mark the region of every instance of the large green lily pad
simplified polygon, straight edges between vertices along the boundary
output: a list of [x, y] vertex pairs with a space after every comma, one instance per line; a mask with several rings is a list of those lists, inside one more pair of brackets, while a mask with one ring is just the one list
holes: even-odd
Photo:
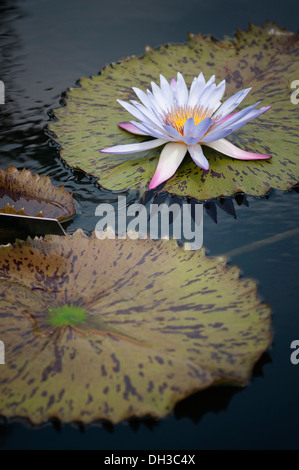
[[57, 187], [53, 185], [49, 177], [45, 175], [32, 174], [30, 170], [24, 168], [20, 171], [11, 164], [6, 170], [0, 169], [0, 213], [56, 218], [60, 221], [66, 221], [75, 215], [76, 211], [72, 194], [68, 191], [64, 189], [64, 186]]
[[207, 79], [215, 73], [217, 84], [223, 79], [227, 81], [226, 99], [239, 90], [251, 86], [252, 90], [244, 102], [244, 107], [261, 100], [263, 106], [272, 105], [271, 109], [265, 114], [229, 136], [228, 140], [245, 150], [272, 155], [271, 161], [241, 161], [232, 159], [206, 147], [204, 151], [210, 163], [210, 171], [205, 171], [195, 165], [190, 156], [186, 157], [174, 176], [165, 183], [163, 190], [182, 196], [190, 196], [200, 200], [242, 192], [257, 196], [264, 195], [272, 188], [287, 190], [299, 182], [299, 160], [298, 129], [299, 107], [291, 103], [292, 81], [298, 78], [299, 60], [299, 47], [298, 36], [270, 23], [260, 27], [251, 25], [248, 31], [237, 31], [235, 38], [226, 37], [222, 42], [200, 35], [190, 35], [186, 45], [164, 45], [155, 50], [148, 48], [143, 56], [124, 59], [119, 63], [105, 67], [98, 76], [80, 79], [80, 87], [70, 88], [67, 94], [66, 106], [55, 110], [56, 122], [50, 123], [49, 127], [61, 147], [61, 156], [70, 165], [96, 176], [101, 186], [113, 190], [121, 190], [129, 188], [147, 189], [156, 167], [161, 148], [137, 154], [123, 155], [100, 154], [99, 150], [113, 145], [137, 142], [147, 139], [131, 134], [117, 127], [119, 122], [131, 120], [132, 116], [116, 102], [117, 98], [127, 101], [137, 97], [131, 88], [135, 86], [144, 90], [149, 87], [152, 80], [157, 83], [161, 72], [169, 81], [180, 70], [189, 85], [194, 77], [202, 71]]
[[0, 414], [7, 417], [22, 416], [38, 424], [54, 416], [66, 422], [73, 421], [89, 422], [101, 418], [116, 422], [132, 416], [163, 416], [172, 410], [176, 402], [192, 393], [214, 384], [224, 383], [242, 385], [248, 382], [254, 364], [272, 341], [270, 308], [257, 297], [257, 286], [252, 279], [240, 279], [237, 266], [227, 268], [225, 258], [208, 258], [203, 251], [188, 251], [178, 247], [175, 240], [98, 240], [94, 235], [88, 239], [80, 230], [73, 235], [47, 237], [0, 247], [0, 338], [5, 344], [6, 365], [1, 366], [0, 383]]

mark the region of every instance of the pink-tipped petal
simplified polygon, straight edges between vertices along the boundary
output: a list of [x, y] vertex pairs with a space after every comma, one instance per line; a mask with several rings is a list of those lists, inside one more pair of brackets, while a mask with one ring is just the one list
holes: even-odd
[[228, 115], [216, 123], [219, 124], [224, 123], [225, 121], [234, 115], [238, 113], [238, 111], [236, 111]]
[[225, 117], [230, 113], [244, 100], [247, 95], [251, 90], [251, 87], [246, 89], [241, 90], [234, 95], [229, 98], [220, 106], [215, 114], [214, 118], [216, 123], [221, 119]]
[[123, 145], [119, 145], [99, 150], [102, 153], [122, 154], [126, 154], [139, 152], [152, 149], [162, 145], [166, 143], [167, 142], [166, 140], [158, 139], [154, 139], [152, 140], [139, 143], [138, 143]]
[[176, 90], [177, 80], [173, 77], [172, 76], [170, 83], [172, 90], [174, 91]]
[[231, 143], [224, 139], [203, 144], [228, 156], [236, 159], [245, 160], [249, 160], [270, 159], [272, 156], [267, 155], [249, 152], [243, 150], [237, 147]]
[[122, 122], [118, 124], [119, 127], [131, 133], [139, 135], [148, 135], [141, 131], [135, 126], [130, 122]]
[[181, 163], [187, 151], [187, 146], [183, 144], [175, 143], [168, 143], [163, 149], [161, 153], [157, 167], [148, 189], [153, 189], [168, 179], [174, 174]]
[[223, 117], [222, 123], [216, 120], [213, 126], [212, 125], [212, 130], [218, 129], [216, 130], [231, 128], [235, 123], [240, 122], [246, 117], [248, 117], [254, 110], [256, 113], [256, 108], [260, 102], [259, 100], [258, 102], [239, 111], [232, 113], [231, 114], [225, 121]]

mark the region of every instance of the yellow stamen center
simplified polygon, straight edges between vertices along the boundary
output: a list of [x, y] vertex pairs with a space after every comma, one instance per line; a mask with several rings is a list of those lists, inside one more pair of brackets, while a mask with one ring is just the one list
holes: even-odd
[[187, 119], [193, 118], [196, 126], [200, 122], [207, 117], [211, 117], [212, 113], [209, 108], [205, 108], [204, 110], [202, 106], [194, 107], [189, 107], [187, 105], [183, 106], [173, 107], [168, 113], [164, 115], [164, 120], [165, 124], [170, 126], [177, 130], [183, 137], [184, 133], [184, 125]]

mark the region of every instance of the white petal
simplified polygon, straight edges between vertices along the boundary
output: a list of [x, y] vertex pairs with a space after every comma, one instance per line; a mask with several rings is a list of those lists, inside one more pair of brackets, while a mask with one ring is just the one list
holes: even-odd
[[184, 124], [184, 136], [193, 136], [193, 134], [195, 131], [195, 123], [193, 118], [191, 117], [186, 120]]
[[155, 98], [159, 104], [160, 108], [165, 112], [170, 108], [170, 105], [166, 97], [159, 87], [153, 82], [151, 82], [152, 87], [152, 91]]
[[212, 83], [208, 86], [206, 86], [200, 97], [198, 101], [197, 106], [202, 106], [204, 109], [209, 107], [209, 100], [211, 96], [216, 89], [216, 87], [215, 83]]
[[167, 140], [157, 139], [152, 140], [139, 143], [138, 143], [123, 145], [119, 145], [108, 148], [107, 148], [100, 150], [101, 153], [105, 153], [124, 154], [134, 153], [138, 152], [152, 149], [167, 143]]
[[187, 146], [183, 144], [175, 143], [168, 143], [162, 150], [156, 170], [152, 179], [149, 186], [149, 190], [154, 188], [171, 177], [175, 172], [181, 163], [187, 151]]
[[178, 106], [183, 106], [188, 104], [188, 89], [184, 79], [181, 73], [178, 72], [177, 77], [176, 93], [175, 96], [177, 103]]
[[140, 123], [136, 122], [135, 125], [139, 130], [149, 136], [151, 136], [160, 139], [172, 141], [173, 141], [177, 140], [173, 138], [163, 129], [161, 130], [155, 127], [148, 125], [145, 123]]
[[210, 109], [212, 113], [220, 106], [222, 97], [223, 97], [225, 91], [226, 83], [224, 79], [221, 83], [219, 83], [215, 90], [210, 94], [208, 104], [208, 108]]
[[258, 117], [262, 114], [269, 110], [272, 107], [270, 106], [266, 106], [268, 107], [263, 107], [257, 110], [254, 110], [249, 113], [241, 119], [236, 122], [231, 126], [233, 130], [234, 131], [242, 127], [249, 122], [254, 119]]
[[212, 126], [213, 122], [211, 118], [204, 118], [200, 123], [195, 126], [195, 128], [193, 136], [199, 139], [201, 139], [206, 133], [211, 126]]
[[183, 139], [183, 141], [187, 146], [192, 145], [194, 145], [198, 143], [199, 139], [194, 137], [188, 136], [183, 136], [182, 141]]
[[247, 116], [251, 114], [255, 109], [256, 107], [260, 102], [259, 100], [258, 102], [235, 113], [229, 118], [226, 120], [222, 122], [217, 124], [217, 123], [213, 125], [213, 130], [219, 130], [224, 129], [228, 127], [230, 127], [234, 124], [244, 119], [247, 119]]
[[128, 103], [121, 100], [117, 100], [126, 110], [136, 118], [140, 120], [143, 124], [146, 124], [151, 127], [156, 128], [158, 127], [162, 133], [163, 135], [163, 128], [158, 118], [149, 110], [141, 104], [133, 100], [131, 100], [133, 104]]
[[131, 104], [118, 99], [117, 98], [117, 102], [122, 106], [131, 114], [136, 118], [140, 120], [143, 120], [143, 116], [142, 113]]
[[211, 84], [215, 82], [215, 75], [212, 75], [210, 79], [207, 81], [206, 86], [207, 87]]
[[143, 105], [147, 108], [152, 111], [153, 109], [153, 105], [147, 94], [141, 90], [135, 87], [132, 88]]
[[147, 94], [149, 99], [150, 100], [152, 109], [154, 110], [157, 116], [165, 114], [163, 108], [161, 108], [158, 101], [151, 91], [149, 90], [147, 90]]
[[202, 88], [204, 87], [206, 83], [203, 73], [202, 72], [197, 76], [199, 77], [195, 77], [191, 85], [190, 90], [190, 96], [195, 89], [196, 88]]
[[171, 86], [166, 79], [161, 73], [160, 75], [160, 87], [166, 98], [168, 102], [170, 107], [173, 105], [173, 101], [174, 97], [172, 88]]
[[197, 143], [206, 133], [211, 126], [213, 122], [211, 118], [206, 118], [200, 122], [200, 123], [195, 126], [195, 124], [193, 118], [188, 118], [190, 119], [187, 119], [184, 125], [184, 133], [183, 140], [185, 144], [189, 145], [193, 145]]
[[195, 144], [197, 145], [192, 145], [188, 146], [188, 150], [192, 159], [197, 165], [205, 170], [208, 170], [209, 168], [209, 163], [208, 161], [204, 155], [200, 144]]
[[[217, 130], [219, 129], [217, 129], [207, 133], [204, 137], [200, 139], [200, 143], [206, 144], [204, 143], [208, 142], [213, 142], [217, 140], [221, 139], [227, 136], [233, 132], [233, 129], [231, 128], [223, 129]], [[211, 128], [212, 130], [212, 125]]]
[[188, 106], [192, 107], [196, 106], [199, 100], [199, 98], [203, 91], [206, 82], [205, 81], [203, 74], [201, 72], [198, 77], [194, 79], [191, 85], [190, 90], [188, 102]]
[[162, 130], [164, 122], [152, 113], [152, 112], [136, 101], [132, 100], [132, 102], [136, 108], [141, 114], [142, 112], [142, 117], [138, 119], [146, 124]]
[[249, 92], [250, 92], [251, 88], [249, 88], [240, 91], [225, 101], [220, 107], [217, 112], [215, 117], [217, 122], [218, 121], [222, 119], [222, 118], [226, 116], [230, 113], [242, 102]]
[[182, 136], [176, 129], [171, 126], [167, 125], [164, 125], [163, 127], [167, 134], [174, 138], [177, 141], [182, 141]]

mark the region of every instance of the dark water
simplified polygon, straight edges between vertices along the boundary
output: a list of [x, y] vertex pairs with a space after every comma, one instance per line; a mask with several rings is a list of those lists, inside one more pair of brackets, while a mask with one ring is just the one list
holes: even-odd
[[[86, 428], [50, 423], [35, 430], [23, 422], [0, 423], [0, 449], [68, 448], [123, 449], [216, 449], [299, 448], [299, 406], [298, 402], [299, 380], [299, 366], [292, 365], [290, 358], [292, 340], [299, 339], [298, 284], [298, 257], [299, 251], [298, 232], [299, 208], [297, 191], [284, 192], [272, 191], [268, 197], [257, 199], [251, 197], [212, 202], [205, 206], [204, 229], [204, 243], [210, 255], [227, 254], [241, 268], [244, 275], [254, 277], [259, 282], [259, 295], [273, 307], [274, 344], [256, 366], [251, 383], [244, 389], [226, 387], [201, 392], [178, 404], [173, 414], [162, 421], [136, 420], [115, 426], [94, 425]], [[79, 227], [92, 232], [97, 221], [94, 215], [95, 207], [103, 200], [114, 200], [115, 196], [108, 192], [100, 192], [82, 172], [73, 172], [59, 159], [56, 149], [49, 143], [44, 131], [51, 108], [58, 107], [61, 93], [83, 76], [95, 74], [107, 63], [118, 60], [123, 56], [143, 53], [145, 44], [155, 47], [164, 42], [185, 42], [188, 31], [210, 33], [221, 39], [225, 33], [231, 35], [239, 28], [247, 29], [249, 20], [260, 25], [268, 18], [293, 31], [297, 29], [298, 4], [289, 0], [279, 2], [255, 0], [251, 1], [191, 0], [119, 1], [85, 0], [36, 0], [10, 1], [0, 0], [0, 79], [6, 84], [6, 104], [0, 106], [0, 166], [5, 169], [10, 163], [20, 168], [26, 167], [50, 176], [54, 184], [63, 184], [74, 193], [78, 214], [67, 226], [67, 231], [72, 232]], [[139, 197], [136, 193], [130, 192], [131, 201]], [[250, 244], [264, 240], [263, 244]]]

